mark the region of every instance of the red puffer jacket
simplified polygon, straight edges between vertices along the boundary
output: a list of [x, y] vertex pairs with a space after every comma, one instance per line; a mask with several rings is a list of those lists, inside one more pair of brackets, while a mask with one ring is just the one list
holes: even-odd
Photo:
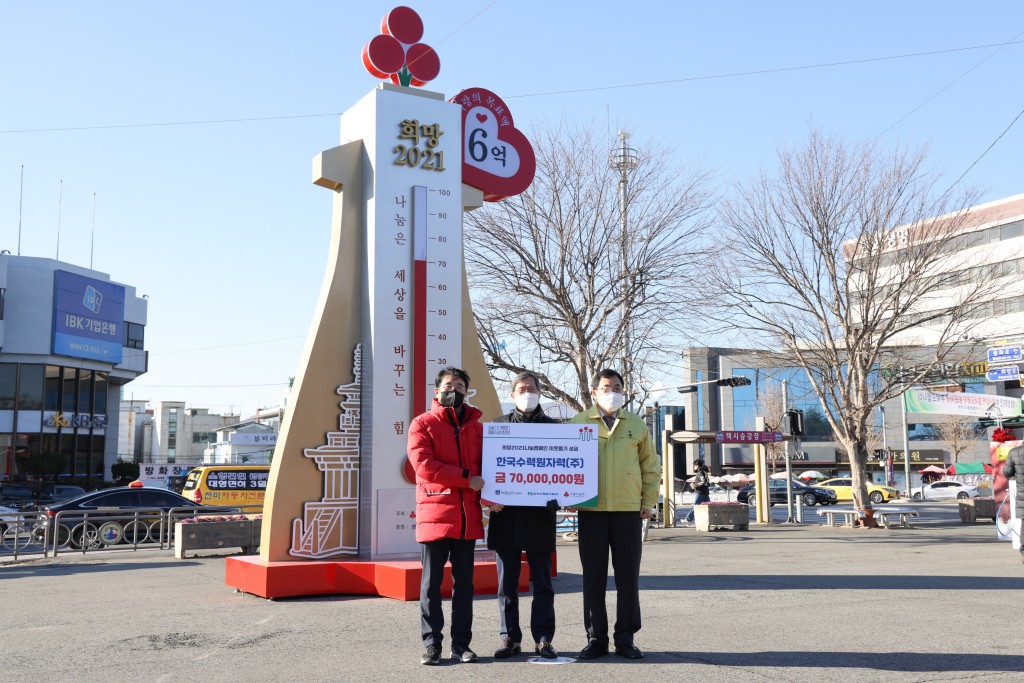
[[456, 426], [457, 419], [453, 409], [444, 407], [435, 399], [429, 412], [419, 415], [412, 421], [409, 431], [409, 459], [416, 473], [416, 538], [418, 542], [428, 542], [445, 538], [464, 539], [483, 539], [482, 515], [479, 492], [469, 489], [469, 477], [481, 475], [483, 429], [480, 420], [481, 412], [473, 406], [464, 405], [461, 425]]

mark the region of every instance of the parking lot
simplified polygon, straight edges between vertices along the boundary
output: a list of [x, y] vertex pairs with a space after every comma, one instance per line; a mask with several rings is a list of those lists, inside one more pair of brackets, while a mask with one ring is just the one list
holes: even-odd
[[[960, 524], [955, 503], [917, 503], [920, 516], [912, 529], [830, 529], [819, 524], [752, 526], [749, 531], [700, 533], [693, 529], [653, 529], [645, 546], [641, 580], [644, 627], [635, 640], [647, 656], [636, 663], [613, 657], [558, 666], [529, 664], [524, 657], [498, 662], [490, 657], [499, 640], [495, 597], [482, 595], [476, 602], [473, 646], [482, 657], [479, 665], [445, 664], [440, 671], [420, 666], [418, 605], [380, 598], [329, 596], [270, 601], [235, 592], [223, 584], [224, 557], [175, 560], [168, 550], [72, 555], [0, 567], [0, 596], [5, 614], [0, 681], [159, 681], [233, 679], [336, 681], [345, 680], [506, 680], [557, 681], [585, 676], [588, 681], [667, 680], [859, 681], [1024, 680], [1024, 632], [1016, 603], [1024, 584], [1024, 566], [1009, 543], [996, 541], [993, 524]], [[558, 550], [556, 648], [571, 655], [585, 644], [582, 620], [580, 564], [574, 543], [561, 541]]]

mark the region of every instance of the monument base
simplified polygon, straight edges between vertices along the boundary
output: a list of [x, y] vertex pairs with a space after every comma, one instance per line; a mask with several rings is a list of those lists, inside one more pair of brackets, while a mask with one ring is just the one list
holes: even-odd
[[[226, 585], [263, 598], [273, 598], [328, 594], [374, 595], [406, 601], [418, 600], [422, 570], [419, 560], [372, 561], [368, 560], [332, 560], [265, 562], [257, 556], [240, 556], [226, 558], [225, 579]], [[474, 571], [474, 592], [478, 595], [496, 595], [498, 585], [496, 561], [477, 559]], [[520, 593], [529, 590], [529, 567], [523, 555], [519, 585]], [[450, 566], [446, 565], [442, 588], [442, 597], [450, 597], [452, 588]], [[553, 553], [552, 574], [556, 574], [556, 554]]]

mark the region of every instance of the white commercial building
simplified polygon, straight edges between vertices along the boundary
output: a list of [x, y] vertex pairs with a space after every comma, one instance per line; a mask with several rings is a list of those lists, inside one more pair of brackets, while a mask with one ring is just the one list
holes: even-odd
[[217, 441], [206, 449], [204, 461], [209, 464], [270, 464], [279, 433], [273, 426], [263, 424], [255, 419], [217, 429]]
[[218, 439], [217, 430], [239, 422], [238, 414], [224, 415], [211, 413], [207, 408], [186, 407], [186, 403], [177, 401], [161, 401], [151, 404], [141, 400], [127, 400], [121, 402], [121, 431], [125, 434], [119, 452], [122, 460], [146, 464], [150, 463], [195, 465], [203, 462], [206, 449]]

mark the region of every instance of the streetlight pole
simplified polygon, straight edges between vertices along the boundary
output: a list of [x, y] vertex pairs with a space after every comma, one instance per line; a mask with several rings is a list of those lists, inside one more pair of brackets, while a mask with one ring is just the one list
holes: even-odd
[[618, 134], [620, 145], [612, 150], [610, 167], [620, 173], [619, 186], [620, 217], [621, 225], [621, 299], [620, 312], [623, 338], [622, 347], [622, 374], [627, 385], [632, 384], [630, 368], [631, 358], [628, 302], [630, 298], [630, 283], [632, 279], [629, 275], [628, 224], [628, 177], [630, 172], [638, 166], [638, 158], [636, 150], [628, 147], [627, 142], [630, 134], [621, 130]]
[[[909, 441], [909, 431], [906, 407], [906, 390], [901, 396], [901, 407], [903, 427], [904, 466], [905, 480], [905, 496], [911, 500], [910, 460]], [[922, 500], [924, 494], [922, 489]]]
[[[786, 480], [787, 518], [786, 523], [795, 523], [794, 514], [794, 500], [792, 481], [792, 457], [790, 451], [790, 441], [784, 442], [784, 448]], [[788, 403], [788, 380], [782, 380], [782, 399], [783, 415], [788, 416], [789, 412]]]
[[885, 405], [879, 405], [878, 408], [881, 418], [882, 454], [882, 467], [886, 485], [891, 487], [892, 483], [890, 479], [894, 477], [891, 473], [892, 468], [890, 463], [889, 450], [887, 444], [885, 409]]

